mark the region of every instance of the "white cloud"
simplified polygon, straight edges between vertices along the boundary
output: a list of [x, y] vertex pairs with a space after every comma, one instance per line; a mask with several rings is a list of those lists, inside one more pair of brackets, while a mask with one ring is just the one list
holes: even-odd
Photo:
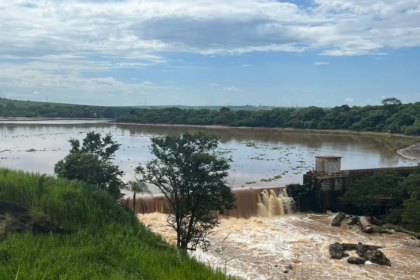
[[312, 64], [317, 65], [328, 65], [331, 63], [327, 62], [315, 62]]
[[[227, 54], [257, 51], [291, 51], [298, 52], [317, 49], [324, 55], [350, 55], [383, 54], [383, 50], [389, 48], [402, 48], [420, 46], [420, 34], [419, 23], [420, 13], [420, 0], [312, 0], [307, 2], [306, 7], [298, 5], [291, 0], [289, 2], [268, 0], [194, 0], [152, 0], [100, 1], [66, 0], [57, 1], [45, 0], [9, 0], [0, 2], [0, 38], [2, 38], [2, 57], [39, 57], [47, 55], [71, 54], [84, 56], [93, 53], [121, 57], [128, 59], [151, 61], [154, 52], [189, 52], [205, 54]], [[30, 8], [27, 3], [34, 4]]]
[[352, 98], [347, 98], [346, 97], [345, 102], [351, 103], [355, 100]]
[[214, 87], [220, 86], [220, 84], [214, 83], [210, 83], [207, 85]]
[[240, 89], [232, 86], [233, 87], [227, 87], [223, 88], [223, 91], [230, 91], [228, 92], [233, 91], [240, 91]]
[[[325, 56], [366, 55], [385, 56], [388, 49], [399, 49], [420, 46], [420, 0], [307, 0], [304, 5], [298, 5], [292, 0], [279, 1], [269, 0], [147, 0], [104, 1], [92, 0], [5, 0], [0, 2], [0, 32], [1, 44], [0, 59], [7, 58], [7, 62], [0, 62], [0, 86], [14, 90], [24, 89], [27, 93], [36, 89], [50, 95], [46, 90], [93, 93], [98, 92], [136, 92], [159, 89], [163, 87], [138, 81], [125, 83], [112, 78], [113, 72], [128, 69], [142, 69], [153, 65], [177, 62], [166, 58], [166, 53], [194, 53], [206, 55], [224, 55], [276, 51], [301, 53], [309, 50]], [[234, 87], [224, 87], [224, 91], [240, 91]], [[314, 65], [327, 65], [327, 62], [314, 62]], [[86, 72], [97, 78], [87, 78]], [[252, 64], [244, 64], [244, 68]]]
[[252, 64], [244, 64], [246, 65], [241, 65], [241, 67], [251, 67], [254, 65]]
[[39, 95], [41, 93], [37, 91], [35, 91], [34, 90], [33, 95]]

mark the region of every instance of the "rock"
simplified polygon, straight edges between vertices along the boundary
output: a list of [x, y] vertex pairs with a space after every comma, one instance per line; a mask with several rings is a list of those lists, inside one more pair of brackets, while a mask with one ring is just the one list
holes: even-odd
[[357, 244], [347, 243], [342, 243], [343, 249], [345, 251], [357, 250]]
[[376, 264], [383, 265], [391, 266], [391, 262], [390, 261], [385, 255], [382, 251], [378, 250], [367, 250], [365, 254], [365, 258], [369, 261]]
[[291, 270], [293, 270], [293, 267], [290, 265], [288, 265], [284, 267], [283, 272], [283, 273], [287, 273]]
[[367, 233], [372, 233], [373, 231], [373, 229], [369, 221], [366, 216], [361, 216], [359, 220], [359, 224], [362, 231], [362, 232]]
[[355, 264], [364, 264], [366, 260], [364, 258], [358, 257], [349, 257], [347, 260], [348, 263]]
[[375, 217], [369, 217], [368, 219], [371, 224], [375, 225], [380, 226], [384, 225], [384, 222], [382, 220], [378, 219]]
[[351, 216], [347, 219], [346, 224], [349, 225], [356, 225], [358, 223], [359, 219], [357, 216]]
[[345, 218], [345, 214], [343, 212], [339, 212], [334, 218], [331, 223], [332, 226], [339, 226], [341, 225], [341, 221]]
[[361, 257], [366, 258], [366, 252], [369, 251], [375, 251], [383, 247], [379, 246], [373, 245], [365, 245], [361, 243], [357, 243], [359, 244], [356, 244], [356, 253]]
[[333, 259], [340, 259], [344, 257], [344, 252], [342, 244], [338, 243], [333, 243], [335, 244], [330, 244], [329, 247], [330, 258]]

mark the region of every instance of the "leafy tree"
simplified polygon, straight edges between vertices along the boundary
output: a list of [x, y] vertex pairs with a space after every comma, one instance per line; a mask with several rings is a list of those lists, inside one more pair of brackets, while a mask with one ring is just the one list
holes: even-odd
[[420, 231], [420, 192], [413, 192], [411, 195], [410, 199], [409, 199], [404, 202], [404, 210], [402, 214], [402, 219], [406, 226], [413, 230]]
[[379, 173], [376, 173], [370, 176], [367, 176], [357, 180], [353, 183], [351, 185], [344, 195], [343, 200], [346, 203], [353, 204], [361, 210], [368, 214], [381, 214], [384, 206], [388, 210], [402, 204], [402, 200], [404, 197], [404, 190], [398, 187], [403, 178], [398, 173], [388, 173], [383, 172]]
[[175, 136], [152, 137], [151, 153], [157, 157], [144, 166], [137, 167], [136, 171], [144, 181], [156, 185], [166, 198], [169, 207], [168, 224], [177, 232], [177, 246], [184, 250], [195, 250], [198, 244], [205, 249], [210, 245], [205, 238], [209, 231], [218, 225], [217, 214], [226, 215], [228, 211], [235, 208], [235, 197], [230, 188], [226, 185], [227, 171], [230, 167], [229, 160], [219, 155], [216, 151], [220, 139], [217, 135], [199, 133], [195, 134], [188, 133], [179, 137]]
[[98, 133], [92, 132], [88, 132], [83, 140], [83, 145], [80, 147], [80, 141], [76, 139], [70, 139], [69, 142], [71, 145], [70, 153], [66, 157], [55, 164], [55, 173], [58, 177], [73, 180], [80, 180], [108, 191], [116, 200], [120, 195], [120, 189], [124, 186], [120, 178], [124, 173], [118, 166], [113, 164], [111, 160], [114, 158], [115, 152], [119, 149], [120, 145], [113, 140], [110, 134], [103, 137]]
[[387, 98], [382, 100], [381, 103], [384, 105], [400, 105], [402, 104], [400, 100], [396, 98], [392, 97], [393, 98]]
[[[126, 189], [132, 192], [133, 194], [133, 212], [135, 215], [136, 203], [136, 195], [139, 194], [148, 194], [152, 195], [152, 194], [147, 185], [145, 182], [137, 178], [134, 179], [136, 180], [129, 181], [127, 184], [127, 185]], [[142, 204], [143, 212], [145, 212], [145, 206], [146, 206], [143, 200], [140, 200]]]

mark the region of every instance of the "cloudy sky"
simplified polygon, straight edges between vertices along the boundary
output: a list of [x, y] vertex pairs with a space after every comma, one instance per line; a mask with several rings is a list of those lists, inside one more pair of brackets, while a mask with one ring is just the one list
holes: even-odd
[[111, 105], [163, 105], [168, 104], [191, 105], [233, 105], [322, 106], [379, 104], [383, 97], [398, 97], [404, 102], [420, 101], [420, 0], [134, 0], [0, 0], [0, 89], [8, 98], [27, 100], [44, 100], [84, 104]]

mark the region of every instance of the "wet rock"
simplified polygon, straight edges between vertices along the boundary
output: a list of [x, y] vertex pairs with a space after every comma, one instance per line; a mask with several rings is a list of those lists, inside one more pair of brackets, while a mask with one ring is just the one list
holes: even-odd
[[346, 224], [349, 225], [356, 225], [358, 223], [359, 219], [357, 216], [351, 216], [347, 219]]
[[339, 212], [334, 218], [331, 223], [332, 226], [339, 226], [341, 225], [341, 221], [345, 218], [345, 214], [343, 212]]
[[347, 260], [348, 263], [355, 264], [364, 264], [366, 260], [364, 258], [358, 257], [349, 257]]
[[344, 250], [342, 244], [338, 243], [333, 243], [335, 244], [330, 244], [329, 247], [330, 258], [333, 259], [340, 259], [344, 257]]
[[359, 220], [359, 224], [362, 231], [362, 232], [367, 233], [372, 233], [373, 231], [373, 229], [370, 222], [369, 221], [366, 216], [361, 216]]
[[288, 265], [284, 267], [283, 272], [286, 273], [287, 273], [291, 270], [293, 270], [293, 267], [290, 265]]
[[375, 217], [369, 217], [368, 219], [371, 224], [374, 225], [380, 226], [384, 225], [384, 222], [382, 220], [378, 219]]
[[365, 254], [365, 258], [369, 261], [376, 264], [383, 265], [391, 266], [391, 262], [390, 261], [385, 255], [382, 251], [378, 250], [367, 250]]
[[357, 248], [357, 244], [347, 243], [342, 243], [343, 249], [345, 251], [349, 251], [356, 250]]
[[356, 249], [355, 249], [357, 254], [361, 257], [365, 257], [367, 251], [375, 251], [383, 247], [379, 246], [373, 245], [366, 245], [361, 243], [357, 243], [359, 244], [356, 244]]

